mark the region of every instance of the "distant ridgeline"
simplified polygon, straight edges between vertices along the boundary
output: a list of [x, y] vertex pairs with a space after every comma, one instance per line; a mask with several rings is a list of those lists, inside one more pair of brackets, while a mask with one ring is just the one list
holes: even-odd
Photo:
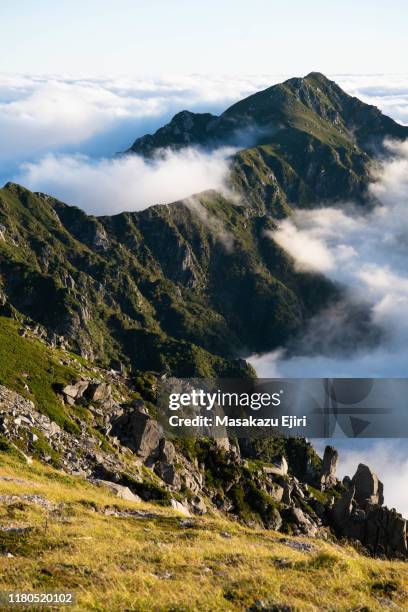
[[[19, 318], [76, 352], [105, 366], [119, 361], [126, 368], [170, 373], [180, 376], [246, 376], [255, 374], [242, 357], [285, 345], [305, 328], [306, 321], [323, 307], [341, 298], [341, 289], [318, 275], [296, 271], [289, 256], [266, 234], [294, 207], [312, 207], [352, 199], [362, 206], [370, 205], [366, 194], [373, 158], [380, 152], [384, 138], [403, 139], [408, 136], [408, 130], [374, 108], [343, 92], [337, 85], [320, 74], [313, 73], [302, 79], [294, 78], [242, 100], [218, 116], [181, 112], [154, 134], [137, 139], [128, 152], [152, 157], [165, 148], [179, 149], [186, 146], [215, 148], [229, 143], [242, 148], [231, 157], [230, 188], [237, 198], [210, 191], [198, 194], [185, 201], [151, 207], [143, 211], [96, 218], [44, 194], [35, 194], [16, 184], [7, 184], [0, 192], [0, 315]], [[362, 336], [366, 322], [362, 313], [357, 313]]]

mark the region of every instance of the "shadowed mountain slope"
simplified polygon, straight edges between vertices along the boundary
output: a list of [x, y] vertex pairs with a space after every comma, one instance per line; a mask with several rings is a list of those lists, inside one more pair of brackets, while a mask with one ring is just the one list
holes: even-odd
[[107, 363], [112, 359], [118, 359], [137, 369], [167, 370], [180, 375], [240, 374], [251, 371], [238, 357], [282, 344], [302, 327], [306, 318], [338, 293], [319, 276], [295, 273], [289, 260], [264, 233], [275, 226], [269, 217], [249, 215], [244, 207], [234, 205], [215, 192], [202, 193], [190, 201], [153, 207], [141, 212], [99, 218], [88, 216], [77, 208], [68, 206], [48, 196], [32, 193], [16, 184], [8, 184], [0, 193], [0, 302], [3, 314], [13, 315], [22, 314], [58, 336], [64, 336], [71, 347], [84, 355]]

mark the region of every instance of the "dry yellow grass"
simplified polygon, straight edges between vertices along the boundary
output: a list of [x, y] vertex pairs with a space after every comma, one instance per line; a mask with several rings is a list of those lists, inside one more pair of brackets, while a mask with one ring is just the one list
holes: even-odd
[[[261, 605], [286, 604], [297, 610], [408, 610], [408, 563], [375, 560], [361, 555], [353, 547], [302, 538], [287, 538], [274, 532], [250, 529], [219, 517], [193, 518], [193, 525], [185, 526], [181, 517], [168, 508], [142, 503], [131, 503], [115, 499], [109, 492], [36, 463], [30, 466], [23, 465], [8, 455], [0, 454], [0, 495], [37, 494], [60, 506], [50, 510], [31, 503], [0, 504], [1, 524], [32, 527], [26, 534], [11, 535], [0, 531], [0, 589], [37, 591], [54, 590], [74, 590], [77, 596], [76, 610], [124, 611], [247, 610]], [[105, 510], [138, 510], [155, 514], [143, 518], [110, 516]], [[314, 548], [307, 552], [296, 550], [289, 544], [294, 541], [310, 543]]]

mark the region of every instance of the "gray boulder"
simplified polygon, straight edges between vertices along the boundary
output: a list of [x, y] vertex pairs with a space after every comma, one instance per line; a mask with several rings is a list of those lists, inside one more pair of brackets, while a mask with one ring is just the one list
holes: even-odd
[[282, 518], [278, 510], [274, 508], [271, 512], [270, 516], [267, 518], [266, 523], [267, 528], [275, 531], [279, 531], [281, 528], [283, 523]]
[[116, 436], [127, 446], [135, 452], [149, 465], [153, 465], [160, 457], [163, 435], [158, 423], [141, 409], [136, 409], [131, 412], [128, 412], [119, 417], [114, 423], [112, 429], [112, 434]]
[[180, 502], [174, 499], [171, 499], [170, 502], [171, 507], [176, 511], [182, 514], [187, 517], [191, 516], [190, 512], [186, 506], [185, 506]]
[[93, 383], [89, 385], [86, 391], [86, 396], [89, 401], [96, 402], [103, 402], [107, 400], [111, 397], [111, 385], [107, 383]]
[[295, 533], [307, 535], [313, 537], [318, 533], [318, 529], [313, 520], [302, 511], [302, 509], [296, 507], [292, 507], [287, 509], [283, 512], [286, 520], [293, 526]]
[[62, 391], [64, 398], [66, 402], [72, 404], [83, 396], [89, 385], [89, 381], [84, 380], [80, 380], [74, 384], [65, 386]]
[[179, 480], [174, 464], [168, 463], [160, 461], [155, 464], [154, 469], [155, 472], [166, 484], [174, 486], [178, 484]]
[[194, 514], [202, 515], [206, 513], [207, 511], [207, 507], [202, 497], [198, 495], [196, 495], [190, 499], [190, 506]]

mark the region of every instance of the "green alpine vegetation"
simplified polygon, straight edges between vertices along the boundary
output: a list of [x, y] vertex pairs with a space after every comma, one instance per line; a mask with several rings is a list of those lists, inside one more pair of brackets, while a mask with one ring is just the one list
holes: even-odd
[[209, 148], [230, 143], [243, 147], [232, 156], [229, 186], [234, 195], [230, 197], [213, 191], [196, 194], [186, 200], [166, 205], [157, 205], [140, 212], [94, 217], [44, 194], [34, 193], [10, 182], [0, 192], [0, 313], [26, 320], [57, 336], [63, 336], [68, 348], [104, 366], [119, 361], [127, 368], [172, 373], [177, 375], [228, 376], [254, 375], [244, 360], [248, 355], [285, 345], [302, 332], [309, 318], [341, 297], [341, 290], [320, 276], [296, 271], [291, 260], [269, 236], [281, 217], [290, 214], [292, 207], [311, 207], [352, 198], [364, 206], [370, 205], [366, 193], [372, 164], [384, 138], [406, 138], [408, 130], [374, 108], [350, 96], [321, 74], [313, 73], [302, 79], [292, 79], [256, 94], [232, 106], [219, 117], [182, 112], [155, 134], [138, 139], [130, 151], [148, 156], [159, 155], [162, 148], [178, 148], [191, 145]]
[[274, 220], [268, 216], [251, 214], [242, 206], [234, 204], [213, 191], [196, 196], [194, 207], [185, 202], [153, 207], [139, 213], [125, 213], [110, 217], [91, 217], [48, 196], [32, 193], [16, 184], [8, 184], [0, 192], [0, 224], [3, 229], [0, 241], [0, 301], [2, 314], [30, 321], [59, 337], [63, 336], [70, 349], [105, 366], [118, 360], [135, 370], [167, 371], [177, 375], [224, 376], [249, 375], [253, 372], [240, 357], [280, 345], [302, 328], [305, 320], [337, 295], [337, 290], [320, 277], [295, 272], [289, 260], [265, 233], [274, 227]]
[[155, 134], [138, 138], [128, 151], [147, 156], [160, 155], [160, 149], [167, 148], [179, 149], [186, 146], [198, 146], [212, 148], [231, 143], [240, 149], [232, 158], [231, 186], [244, 198], [246, 203], [261, 214], [267, 212], [276, 217], [287, 215], [292, 207], [308, 207], [352, 199], [358, 202], [364, 202], [374, 156], [379, 153], [386, 138], [402, 140], [408, 137], [408, 128], [383, 115], [377, 108], [348, 95], [335, 83], [319, 73], [311, 73], [303, 78], [293, 78], [252, 95], [230, 107], [218, 117], [208, 114], [196, 114], [184, 111], [176, 115], [169, 124], [158, 130]]

